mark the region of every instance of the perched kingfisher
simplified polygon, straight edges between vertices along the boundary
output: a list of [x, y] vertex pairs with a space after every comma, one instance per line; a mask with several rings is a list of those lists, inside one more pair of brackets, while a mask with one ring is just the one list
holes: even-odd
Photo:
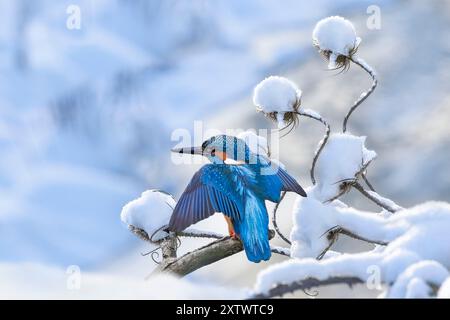
[[[179, 232], [191, 225], [212, 215], [217, 212], [223, 213], [227, 222], [230, 235], [234, 238], [239, 238], [242, 242], [248, 259], [255, 263], [270, 259], [271, 255], [268, 231], [269, 218], [265, 204], [265, 199], [276, 203], [280, 201], [281, 191], [292, 191], [306, 198], [306, 193], [292, 176], [265, 156], [253, 153], [244, 141], [233, 136], [219, 135], [207, 140], [199, 147], [173, 149], [172, 152], [206, 156], [213, 163], [204, 165], [193, 177], [183, 193], [174, 209], [167, 230], [175, 232]], [[225, 164], [226, 159], [234, 159], [238, 164]]]

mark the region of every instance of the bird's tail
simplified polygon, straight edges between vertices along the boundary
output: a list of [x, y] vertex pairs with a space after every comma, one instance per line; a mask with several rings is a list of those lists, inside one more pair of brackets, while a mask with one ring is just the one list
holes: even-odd
[[246, 197], [245, 214], [240, 221], [234, 221], [234, 227], [236, 232], [239, 236], [243, 244], [248, 260], [257, 263], [263, 260], [269, 260], [271, 256], [268, 231], [268, 216], [264, 201], [255, 197], [255, 196], [251, 194]]

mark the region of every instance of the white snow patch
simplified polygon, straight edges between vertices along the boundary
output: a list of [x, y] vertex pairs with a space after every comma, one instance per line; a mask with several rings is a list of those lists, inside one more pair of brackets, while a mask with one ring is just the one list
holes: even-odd
[[388, 297], [393, 298], [400, 298], [404, 297], [411, 298], [424, 298], [430, 296], [431, 290], [429, 283], [439, 286], [442, 284], [449, 275], [449, 273], [445, 267], [435, 261], [425, 260], [427, 261], [421, 261], [410, 266], [398, 276], [398, 278], [390, 289]]
[[148, 190], [143, 192], [140, 197], [126, 204], [123, 208], [121, 214], [121, 220], [128, 225], [130, 225], [145, 230], [150, 237], [156, 232], [157, 232], [152, 239], [157, 240], [167, 237], [167, 233], [161, 230], [157, 230], [168, 224], [176, 203], [173, 197], [158, 190]]
[[317, 23], [313, 31], [313, 35], [312, 36], [314, 44], [318, 46], [323, 52], [328, 50], [332, 52], [330, 56], [330, 68], [334, 68], [335, 59], [340, 55], [349, 56], [351, 50], [357, 47], [361, 40], [356, 34], [353, 24], [348, 20], [338, 16], [332, 16], [321, 20]]
[[438, 298], [450, 298], [450, 277], [448, 277], [441, 286], [437, 294]]
[[339, 193], [339, 184], [343, 181], [355, 178], [356, 174], [360, 172], [366, 165], [376, 157], [376, 153], [372, 150], [368, 150], [365, 146], [366, 137], [359, 137], [348, 134], [339, 133], [331, 135], [320, 156], [318, 159], [316, 169], [316, 177], [318, 182], [319, 190], [318, 198], [323, 201], [327, 200], [335, 196]]
[[253, 102], [262, 112], [267, 113], [275, 112], [283, 114], [284, 113], [294, 111], [294, 106], [301, 97], [302, 92], [295, 83], [286, 78], [278, 76], [270, 76], [262, 81], [255, 87], [253, 97]]
[[[388, 216], [362, 211], [347, 207], [341, 202], [335, 201], [330, 204], [322, 204], [315, 197], [314, 187], [308, 190], [308, 197], [298, 199], [294, 213], [294, 227], [291, 237], [293, 243], [291, 251], [292, 260], [269, 268], [260, 273], [255, 290], [259, 292], [267, 292], [274, 284], [298, 281], [311, 277], [322, 279], [337, 276], [357, 277], [365, 281], [371, 274], [367, 269], [374, 266], [380, 268], [380, 276], [383, 283], [394, 283], [387, 297], [421, 297], [430, 293], [424, 285], [430, 283], [439, 286], [448, 276], [447, 270], [450, 266], [450, 257], [448, 253], [448, 244], [450, 240], [450, 204], [441, 202], [428, 202]], [[389, 243], [384, 247], [378, 247], [375, 251], [352, 254], [344, 254], [321, 261], [309, 258], [299, 259], [305, 257], [316, 257], [328, 244], [324, 234], [328, 229], [339, 226], [355, 234], [370, 240], [376, 240]]]

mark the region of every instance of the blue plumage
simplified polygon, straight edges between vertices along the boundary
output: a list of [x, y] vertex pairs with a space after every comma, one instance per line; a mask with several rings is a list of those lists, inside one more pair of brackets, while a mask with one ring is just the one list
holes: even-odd
[[[242, 241], [247, 257], [250, 261], [257, 262], [270, 259], [271, 253], [268, 232], [268, 215], [264, 200], [279, 202], [281, 191], [292, 191], [306, 197], [306, 194], [300, 185], [286, 171], [270, 162], [270, 160], [262, 156], [251, 153], [245, 142], [237, 138], [224, 135], [219, 135], [205, 141], [201, 147], [177, 149], [172, 151], [183, 153], [200, 154], [207, 157], [213, 163], [204, 166], [194, 175], [186, 189], [181, 196], [173, 212], [169, 225], [168, 230], [173, 231], [180, 231], [195, 223], [208, 217], [217, 212], [223, 213], [231, 222], [235, 232]], [[227, 157], [243, 163], [236, 165], [230, 165], [223, 162]]]

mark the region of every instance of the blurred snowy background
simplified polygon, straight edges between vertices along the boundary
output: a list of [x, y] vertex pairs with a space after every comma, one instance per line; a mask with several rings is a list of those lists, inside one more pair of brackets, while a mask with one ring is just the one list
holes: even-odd
[[[303, 91], [303, 107], [316, 109], [338, 129], [349, 105], [371, 84], [365, 72], [354, 67], [343, 75], [326, 69], [326, 64], [311, 45], [311, 33], [317, 20], [330, 15], [340, 15], [352, 20], [362, 41], [358, 54], [377, 70], [380, 82], [376, 91], [353, 116], [349, 126], [352, 133], [368, 136], [367, 145], [379, 154], [368, 175], [377, 190], [403, 206], [410, 206], [428, 200], [450, 200], [450, 97], [448, 88], [450, 83], [450, 2], [443, 0], [426, 1], [325, 0], [311, 1], [205, 0], [75, 0], [67, 1], [33, 0], [0, 0], [0, 297], [156, 297], [153, 288], [178, 281], [171, 280], [146, 284], [144, 280], [154, 266], [150, 258], [139, 255], [151, 249], [128, 231], [119, 218], [122, 206], [149, 188], [164, 189], [178, 196], [198, 166], [176, 166], [170, 161], [171, 133], [176, 128], [193, 129], [193, 120], [203, 120], [205, 128], [267, 128], [272, 125], [255, 112], [251, 102], [252, 88], [263, 78], [272, 74], [284, 75], [296, 82]], [[214, 286], [215, 297], [227, 297], [227, 288], [217, 292], [217, 286], [249, 287], [253, 284], [257, 272], [268, 264], [253, 265], [240, 254], [192, 274], [176, 297], [199, 297], [192, 285]], [[313, 153], [323, 129], [312, 121], [302, 119], [296, 132], [282, 140], [280, 159], [306, 186], [310, 184], [308, 170]], [[80, 266], [86, 285], [77, 293], [66, 289], [66, 268], [71, 265]], [[381, 30], [369, 30], [366, 25], [368, 5], [378, 5], [381, 9]], [[66, 28], [67, 9], [72, 3], [81, 9], [81, 28], [73, 30]], [[294, 196], [288, 196], [280, 213], [282, 228], [287, 234], [291, 223], [290, 212]], [[329, 288], [320, 296], [373, 296], [371, 292]], [[374, 208], [358, 195], [351, 192], [343, 199], [358, 208]], [[225, 233], [225, 224], [219, 216], [203, 222], [203, 227]], [[341, 239], [337, 245], [350, 253], [365, 247]], [[187, 250], [200, 242], [184, 240], [182, 249]], [[169, 289], [159, 297], [175, 297]]]

